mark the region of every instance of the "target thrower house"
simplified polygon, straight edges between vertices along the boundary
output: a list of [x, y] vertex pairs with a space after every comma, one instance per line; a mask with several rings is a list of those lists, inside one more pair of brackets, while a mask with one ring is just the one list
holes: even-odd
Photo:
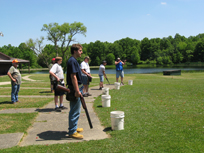
[[28, 60], [18, 59], [20, 58], [14, 58], [4, 54], [1, 52], [0, 53], [0, 75], [6, 75], [9, 69], [12, 65], [12, 61], [15, 59], [16, 59], [18, 60], [20, 65], [19, 64], [20, 69], [21, 67], [22, 62], [23, 64], [27, 63], [28, 65], [28, 70], [30, 73], [30, 61]]

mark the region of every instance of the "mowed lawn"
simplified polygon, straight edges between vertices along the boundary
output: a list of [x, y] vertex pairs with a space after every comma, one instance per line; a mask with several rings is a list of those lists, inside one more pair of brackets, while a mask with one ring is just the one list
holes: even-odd
[[[107, 108], [101, 107], [101, 97], [96, 98], [94, 104], [94, 108], [104, 128], [111, 137], [107, 139], [94, 141], [86, 141], [79, 143], [31, 146], [23, 147], [15, 147], [1, 150], [1, 152], [108, 152], [158, 152], [184, 152], [182, 153], [191, 152], [204, 152], [204, 147], [203, 143], [204, 137], [204, 88], [204, 73], [182, 73], [182, 76], [164, 76], [161, 74], [139, 74], [125, 75], [125, 85], [129, 79], [133, 79], [133, 85], [122, 86], [120, 90], [110, 90], [109, 92], [111, 96], [111, 107]], [[124, 130], [118, 131], [114, 131], [110, 130], [111, 124], [110, 112], [117, 110], [124, 111], [125, 115]], [[115, 75], [108, 75], [112, 84], [115, 80]]]

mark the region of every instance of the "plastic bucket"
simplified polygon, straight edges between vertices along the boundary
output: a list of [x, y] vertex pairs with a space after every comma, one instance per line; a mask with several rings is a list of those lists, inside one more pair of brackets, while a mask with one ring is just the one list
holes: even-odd
[[114, 85], [115, 85], [115, 89], [119, 90], [120, 88], [120, 83], [119, 82], [115, 82]]
[[102, 94], [105, 95], [109, 95], [109, 88], [105, 88], [107, 87], [103, 88], [102, 89]]
[[133, 85], [133, 80], [129, 80], [128, 83], [128, 85]]
[[109, 95], [102, 95], [102, 107], [110, 107], [111, 103], [111, 96]]
[[110, 113], [111, 117], [110, 115], [111, 119], [111, 126], [112, 130], [124, 130], [124, 118], [125, 116], [123, 111], [113, 111]]

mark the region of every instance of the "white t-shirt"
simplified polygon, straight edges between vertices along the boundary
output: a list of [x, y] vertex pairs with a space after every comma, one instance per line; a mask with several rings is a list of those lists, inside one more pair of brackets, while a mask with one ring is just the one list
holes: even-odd
[[[62, 83], [64, 83], [64, 77], [63, 70], [61, 66], [62, 65], [60, 65], [57, 63], [55, 63], [50, 70], [52, 72], [60, 79], [63, 79]], [[56, 80], [55, 76], [54, 78], [53, 76], [53, 80]]]
[[[84, 61], [81, 63], [81, 69], [83, 69], [88, 73], [90, 73], [90, 69], [89, 64]], [[86, 74], [82, 73], [82, 76], [88, 76]]]
[[102, 63], [99, 68], [99, 75], [103, 75], [103, 71], [105, 71], [105, 67]]

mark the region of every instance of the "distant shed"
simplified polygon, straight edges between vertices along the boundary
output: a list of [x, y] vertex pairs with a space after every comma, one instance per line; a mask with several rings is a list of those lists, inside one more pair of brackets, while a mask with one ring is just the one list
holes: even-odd
[[[17, 59], [19, 62], [19, 64], [24, 63], [28, 63], [29, 68], [28, 69], [30, 74], [30, 62], [29, 60], [25, 60], [17, 58], [14, 58], [4, 54], [1, 52], [0, 53], [0, 75], [6, 75], [9, 69], [12, 65], [12, 61], [15, 59]], [[21, 66], [20, 67], [21, 69]]]

